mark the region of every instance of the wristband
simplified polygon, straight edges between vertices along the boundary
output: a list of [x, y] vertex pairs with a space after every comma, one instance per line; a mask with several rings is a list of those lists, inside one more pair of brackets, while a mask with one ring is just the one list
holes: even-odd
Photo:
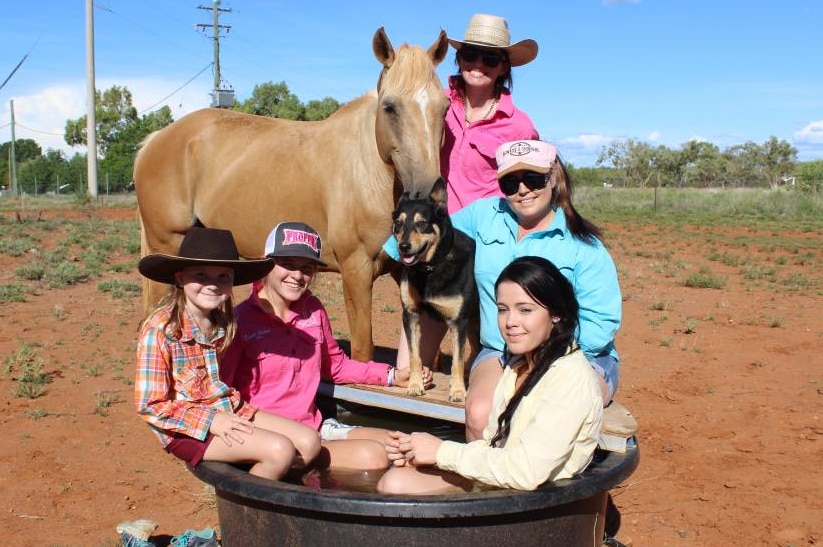
[[394, 378], [395, 368], [391, 366], [390, 365], [387, 369], [387, 386], [391, 388], [394, 384]]

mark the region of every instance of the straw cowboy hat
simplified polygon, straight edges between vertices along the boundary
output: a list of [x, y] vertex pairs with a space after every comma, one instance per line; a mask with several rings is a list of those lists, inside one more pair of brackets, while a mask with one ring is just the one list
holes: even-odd
[[458, 51], [465, 45], [475, 46], [483, 48], [494, 48], [506, 51], [511, 67], [524, 65], [535, 59], [538, 52], [538, 46], [535, 40], [529, 39], [522, 40], [512, 45], [507, 21], [503, 17], [483, 14], [474, 14], [470, 20], [466, 29], [464, 39], [460, 41], [449, 38], [449, 43]]
[[139, 261], [138, 268], [141, 274], [151, 280], [172, 285], [176, 284], [175, 274], [188, 266], [220, 266], [234, 269], [233, 285], [244, 285], [262, 278], [270, 272], [274, 265], [273, 259], [241, 260], [232, 235], [230, 231], [200, 227], [192, 227], [187, 232], [181, 244], [178, 255], [170, 255], [159, 253], [146, 256]]

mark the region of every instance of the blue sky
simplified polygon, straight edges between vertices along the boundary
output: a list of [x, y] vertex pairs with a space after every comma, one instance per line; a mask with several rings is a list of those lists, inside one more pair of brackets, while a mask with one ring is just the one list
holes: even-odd
[[[331, 96], [344, 103], [374, 88], [380, 68], [371, 51], [371, 36], [382, 25], [395, 46], [405, 42], [428, 47], [442, 28], [459, 40], [472, 13], [488, 13], [505, 16], [514, 41], [529, 37], [539, 41], [540, 53], [534, 63], [514, 69], [514, 100], [533, 119], [542, 138], [556, 143], [565, 159], [578, 166], [592, 166], [601, 148], [618, 139], [631, 138], [675, 148], [692, 139], [708, 140], [722, 149], [751, 140], [761, 145], [772, 135], [797, 147], [799, 160], [823, 159], [823, 3], [818, 0], [548, 0], [511, 3], [378, 0], [301, 2], [222, 0], [220, 23], [232, 27], [220, 42], [222, 75], [241, 101], [249, 96], [255, 84], [285, 81], [302, 102]], [[213, 83], [211, 30], [195, 30], [196, 23], [212, 24], [212, 0], [99, 0], [94, 4], [96, 87], [128, 86], [141, 113], [169, 104], [176, 119], [193, 110], [209, 106]], [[11, 140], [10, 101], [14, 101], [17, 138], [34, 138], [44, 149], [52, 147], [75, 153], [62, 142], [64, 123], [85, 113], [85, 1], [4, 2], [0, 54], [0, 83], [26, 54], [28, 58], [0, 92], [0, 143]], [[438, 71], [443, 82], [454, 70], [452, 51]]]

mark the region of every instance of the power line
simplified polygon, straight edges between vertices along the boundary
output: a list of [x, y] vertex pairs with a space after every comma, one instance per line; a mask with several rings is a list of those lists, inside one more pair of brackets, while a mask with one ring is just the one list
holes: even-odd
[[209, 63], [195, 75], [182, 85], [170, 93], [165, 97], [161, 99], [154, 104], [140, 112], [141, 115], [153, 109], [158, 105], [188, 85], [205, 71], [213, 65], [213, 63]]

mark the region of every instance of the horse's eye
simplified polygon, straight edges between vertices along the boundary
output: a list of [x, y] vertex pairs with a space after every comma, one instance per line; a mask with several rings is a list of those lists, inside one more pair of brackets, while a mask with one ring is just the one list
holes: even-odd
[[390, 102], [384, 102], [383, 107], [384, 112], [387, 114], [391, 115], [395, 115], [396, 113], [396, 108], [394, 104]]

